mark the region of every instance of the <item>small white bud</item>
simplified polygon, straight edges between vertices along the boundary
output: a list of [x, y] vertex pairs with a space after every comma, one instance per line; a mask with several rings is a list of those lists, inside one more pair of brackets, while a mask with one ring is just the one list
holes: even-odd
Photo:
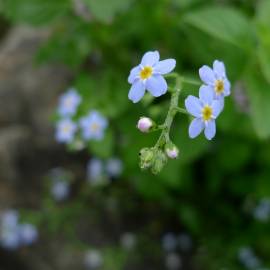
[[150, 128], [153, 126], [153, 122], [150, 118], [146, 117], [141, 117], [138, 122], [137, 124], [137, 128], [142, 132], [146, 133], [149, 132]]
[[172, 159], [176, 159], [178, 157], [179, 153], [179, 151], [177, 147], [175, 146], [171, 147], [173, 148], [166, 148], [166, 153], [168, 157]]

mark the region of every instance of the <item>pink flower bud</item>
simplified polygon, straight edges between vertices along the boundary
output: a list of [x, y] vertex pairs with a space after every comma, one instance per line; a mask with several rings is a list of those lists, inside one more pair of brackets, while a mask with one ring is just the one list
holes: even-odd
[[141, 117], [138, 122], [137, 124], [137, 128], [142, 132], [146, 133], [149, 132], [150, 129], [153, 125], [153, 123], [151, 119], [147, 117]]
[[172, 159], [176, 159], [178, 157], [179, 151], [177, 148], [178, 147], [173, 146], [172, 148], [166, 148], [166, 153], [168, 157]]

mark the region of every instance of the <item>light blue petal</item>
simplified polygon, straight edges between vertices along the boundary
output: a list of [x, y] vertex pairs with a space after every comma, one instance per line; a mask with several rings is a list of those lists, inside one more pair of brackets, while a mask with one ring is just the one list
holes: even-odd
[[135, 67], [131, 70], [128, 78], [128, 82], [131, 84], [134, 83], [134, 82], [139, 75], [140, 70], [140, 66], [137, 66]]
[[194, 138], [198, 136], [202, 131], [204, 127], [204, 123], [203, 123], [202, 119], [199, 118], [195, 118], [191, 123], [189, 127], [189, 137], [193, 139]]
[[159, 57], [159, 52], [157, 51], [152, 51], [145, 53], [142, 59], [141, 64], [141, 65], [146, 66], [152, 66], [156, 64], [157, 63], [158, 63], [160, 56]]
[[153, 76], [149, 78], [146, 82], [146, 88], [154, 97], [158, 97], [166, 93], [168, 87], [166, 82], [164, 78], [160, 75], [153, 75]]
[[213, 68], [215, 75], [216, 73], [217, 78], [224, 78], [226, 73], [224, 63], [220, 61], [216, 60], [215, 60], [213, 64]]
[[226, 96], [230, 95], [231, 84], [230, 83], [228, 79], [225, 79], [224, 82], [224, 96]]
[[216, 119], [217, 118], [223, 109], [224, 107], [224, 97], [223, 99], [217, 100], [215, 100], [213, 101], [211, 106], [213, 110], [213, 115]]
[[213, 136], [214, 137], [216, 133], [216, 127], [215, 120], [210, 120], [205, 127], [204, 133], [206, 137], [208, 140], [212, 140]]
[[199, 69], [199, 74], [202, 81], [208, 85], [214, 85], [215, 77], [215, 75], [212, 69], [209, 67], [205, 65]]
[[172, 59], [165, 59], [167, 60], [160, 61], [156, 64], [154, 68], [154, 72], [160, 73], [161, 74], [165, 74], [169, 73], [175, 68], [176, 64], [176, 60]]
[[200, 101], [197, 97], [189, 95], [186, 99], [185, 102], [185, 106], [188, 112], [192, 115], [196, 117], [201, 117], [202, 106]]
[[203, 103], [204, 105], [209, 104], [207, 105], [211, 105], [212, 102], [214, 98], [214, 91], [212, 87], [204, 85], [202, 85], [199, 90], [199, 95], [200, 99]]
[[139, 102], [144, 95], [145, 93], [145, 86], [141, 80], [138, 80], [134, 82], [129, 92], [128, 97], [131, 101], [132, 99], [133, 103], [135, 103]]

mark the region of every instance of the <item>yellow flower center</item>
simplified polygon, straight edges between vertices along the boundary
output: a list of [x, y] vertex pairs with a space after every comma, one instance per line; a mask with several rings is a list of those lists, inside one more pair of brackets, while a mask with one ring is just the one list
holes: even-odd
[[224, 90], [224, 81], [222, 80], [216, 80], [215, 85], [215, 90], [217, 94], [221, 94]]
[[67, 125], [63, 127], [63, 133], [67, 134], [68, 133], [71, 131], [71, 126], [69, 125]]
[[69, 97], [65, 99], [64, 103], [65, 107], [71, 108], [70, 107], [72, 106], [73, 100], [71, 97]]
[[147, 79], [152, 76], [153, 70], [153, 68], [149, 66], [145, 66], [140, 72], [140, 78], [143, 80]]
[[204, 121], [207, 121], [211, 119], [212, 115], [212, 108], [210, 106], [206, 105], [202, 110], [202, 116]]
[[95, 123], [91, 124], [91, 127], [90, 127], [93, 132], [97, 131], [100, 127], [99, 124]]

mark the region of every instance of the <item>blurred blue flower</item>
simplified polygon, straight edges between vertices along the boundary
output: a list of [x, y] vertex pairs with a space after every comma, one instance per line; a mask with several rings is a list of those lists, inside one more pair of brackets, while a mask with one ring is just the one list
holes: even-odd
[[110, 177], [115, 177], [115, 178], [120, 176], [123, 170], [123, 164], [121, 160], [117, 158], [111, 158], [107, 160], [106, 167], [106, 171]]
[[256, 219], [262, 222], [267, 222], [270, 218], [270, 200], [266, 198], [262, 199], [261, 199], [258, 205], [255, 207], [253, 215], [254, 215], [255, 219]]
[[186, 98], [185, 103], [186, 108], [189, 113], [195, 117], [195, 118], [191, 123], [189, 127], [189, 134], [190, 138], [194, 138], [198, 136], [204, 128], [204, 133], [207, 139], [210, 140], [215, 136], [216, 131], [216, 127], [215, 120], [223, 109], [223, 100], [214, 100], [214, 94], [211, 90], [210, 92], [208, 87], [204, 85], [200, 87], [199, 94], [199, 98], [191, 95]]
[[170, 233], [166, 233], [162, 238], [162, 246], [164, 250], [164, 251], [169, 252], [175, 251], [177, 247], [177, 239], [175, 235], [176, 234]]
[[238, 258], [241, 263], [248, 269], [254, 269], [254, 270], [258, 269], [261, 265], [261, 263], [259, 259], [254, 253], [252, 249], [249, 247], [243, 247], [239, 250], [238, 254]]
[[158, 51], [152, 51], [145, 53], [142, 59], [140, 64], [132, 69], [128, 78], [128, 82], [132, 85], [128, 95], [129, 99], [136, 103], [141, 100], [145, 93], [145, 90], [148, 90], [154, 97], [158, 97], [166, 93], [168, 87], [166, 81], [162, 75], [169, 73], [174, 69], [176, 65], [176, 61], [174, 59], [170, 59], [159, 61], [160, 56]]
[[214, 92], [215, 98], [219, 99], [224, 97], [230, 95], [230, 90], [231, 86], [226, 74], [226, 70], [223, 62], [216, 60], [215, 60], [213, 64], [213, 69], [212, 69], [208, 66], [205, 65], [199, 69], [199, 74], [201, 79], [206, 85], [206, 86], [209, 90]]
[[67, 91], [67, 92], [60, 96], [58, 109], [58, 113], [63, 117], [72, 116], [76, 113], [77, 109], [77, 108], [81, 102], [81, 98], [80, 96], [74, 88], [72, 88]]
[[76, 131], [77, 127], [77, 126], [72, 120], [67, 118], [68, 119], [64, 119], [60, 120], [57, 124], [56, 131], [56, 140], [61, 143], [70, 143], [74, 139], [74, 135]]
[[101, 253], [97, 250], [88, 250], [85, 254], [84, 262], [86, 267], [90, 269], [97, 269], [101, 267], [103, 263], [103, 259]]
[[37, 228], [34, 225], [26, 223], [25, 224], [21, 224], [19, 227], [20, 238], [21, 244], [25, 245], [29, 245], [33, 243], [37, 240], [38, 236], [38, 232]]
[[122, 235], [121, 236], [120, 241], [121, 245], [124, 249], [130, 251], [128, 250], [132, 250], [135, 247], [136, 243], [136, 235], [132, 234], [134, 233], [127, 232]]
[[85, 140], [102, 140], [104, 136], [104, 129], [108, 126], [108, 122], [106, 118], [102, 116], [99, 112], [95, 111], [92, 111], [86, 116], [80, 119], [80, 125], [82, 129], [82, 135]]
[[0, 245], [5, 248], [10, 249], [15, 249], [19, 247], [20, 245], [20, 238], [18, 222], [18, 215], [17, 211], [13, 210], [8, 210], [1, 215], [0, 224]]
[[87, 165], [87, 180], [92, 184], [97, 184], [103, 181], [104, 177], [105, 177], [104, 172], [104, 166], [103, 162], [100, 159], [94, 158], [90, 160]]
[[176, 253], [170, 253], [166, 255], [166, 257], [165, 264], [167, 269], [172, 270], [178, 270], [182, 268], [182, 259], [180, 255]]
[[66, 181], [55, 181], [52, 183], [51, 192], [51, 193], [55, 200], [60, 201], [66, 199], [69, 194], [70, 190], [70, 186], [68, 182]]

